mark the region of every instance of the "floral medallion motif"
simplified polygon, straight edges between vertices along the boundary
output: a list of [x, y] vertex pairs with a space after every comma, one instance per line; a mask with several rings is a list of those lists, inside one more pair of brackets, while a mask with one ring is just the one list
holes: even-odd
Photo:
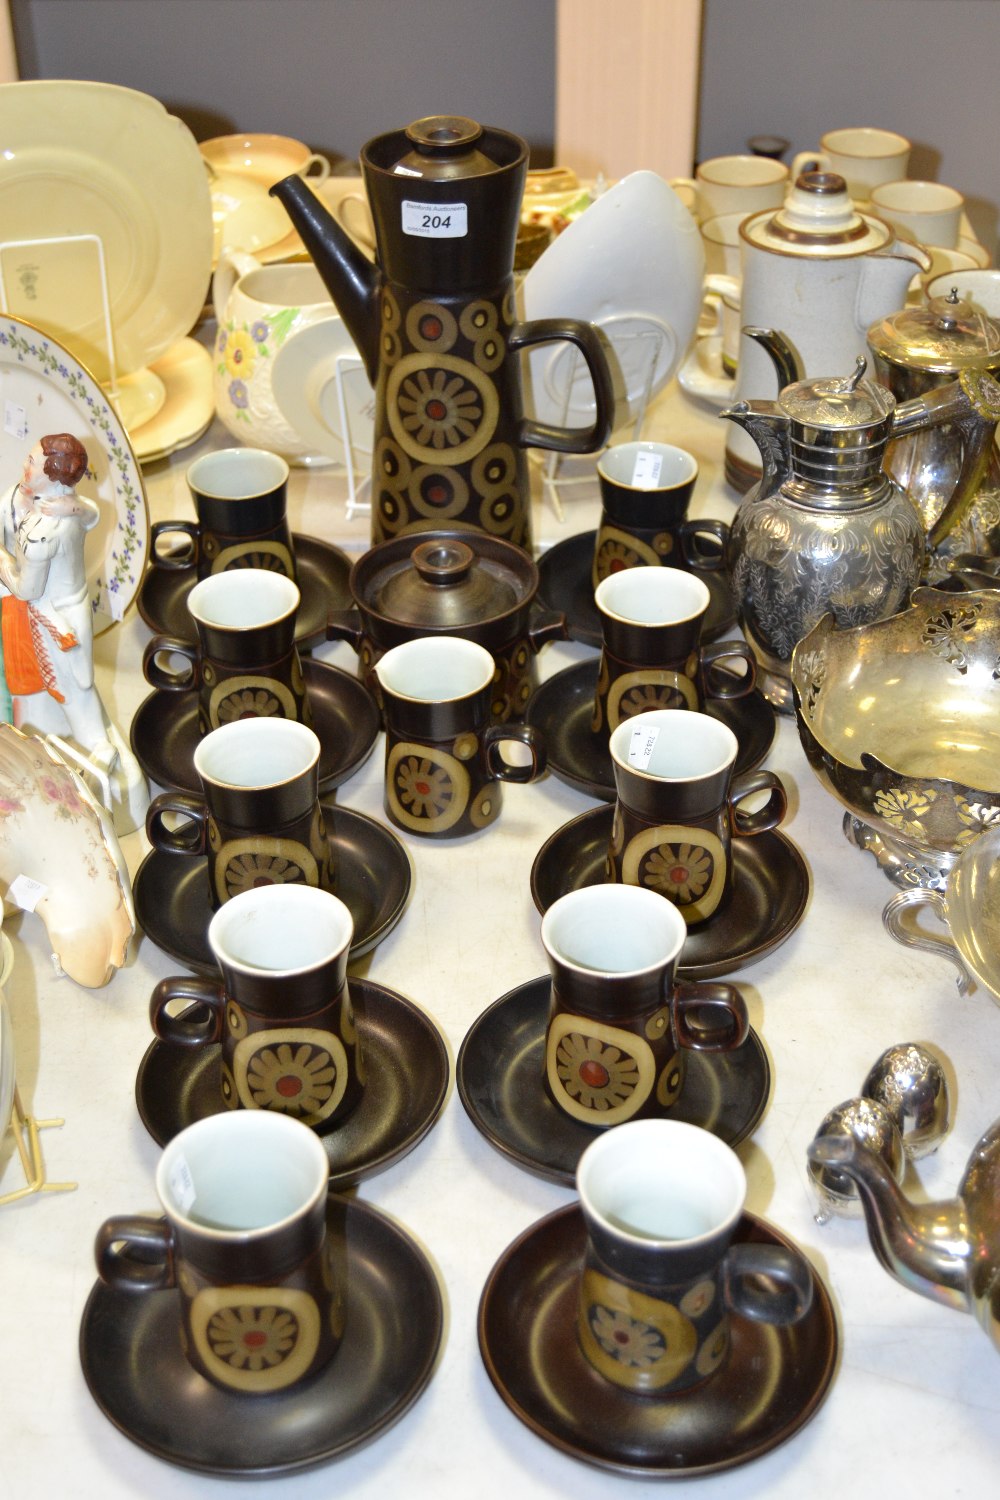
[[556, 1015], [549, 1026], [546, 1041], [546, 1068], [549, 1085], [556, 1103], [568, 1114], [591, 1125], [610, 1126], [631, 1118], [650, 1097], [655, 1077], [655, 1064], [652, 1049], [644, 1039], [632, 1033], [586, 1018], [563, 1012]]
[[446, 831], [458, 822], [467, 807], [470, 789], [469, 771], [458, 759], [440, 749], [401, 741], [391, 747], [386, 766], [386, 795], [394, 817], [406, 827], [425, 833]]
[[717, 909], [725, 887], [726, 871], [726, 851], [717, 834], [705, 828], [680, 825], [661, 825], [645, 829], [630, 839], [621, 858], [621, 878], [623, 883], [645, 886], [663, 895], [677, 906], [688, 923], [704, 920]]
[[692, 1321], [676, 1305], [638, 1291], [605, 1275], [588, 1265], [582, 1277], [578, 1324], [581, 1345], [586, 1358], [602, 1374], [620, 1386], [637, 1391], [657, 1391], [670, 1386], [686, 1372], [697, 1352], [698, 1338]]
[[668, 544], [665, 551], [659, 551], [631, 533], [606, 524], [601, 526], [596, 547], [592, 571], [594, 586], [613, 574], [641, 565], [659, 565], [672, 548], [672, 538], [669, 533], [662, 533]]
[[215, 884], [219, 901], [224, 902], [236, 894], [270, 884], [299, 883], [315, 886], [319, 885], [319, 867], [313, 855], [304, 845], [292, 840], [262, 837], [221, 842], [215, 860]]
[[261, 717], [276, 717], [294, 720], [299, 717], [294, 693], [287, 685], [271, 677], [242, 676], [226, 678], [213, 687], [208, 699], [207, 712], [209, 724], [213, 728], [243, 719]]
[[311, 1028], [275, 1029], [253, 1032], [239, 1042], [233, 1052], [233, 1072], [239, 1097], [244, 1107], [266, 1109], [291, 1115], [309, 1126], [329, 1119], [343, 1099], [348, 1080], [348, 1062], [345, 1048], [339, 1037], [330, 1032]]
[[265, 1392], [281, 1390], [301, 1378], [309, 1369], [320, 1347], [321, 1319], [315, 1300], [305, 1291], [284, 1287], [203, 1287], [190, 1303], [189, 1320], [194, 1347], [209, 1376], [222, 1386], [245, 1392]]
[[697, 686], [684, 672], [670, 669], [643, 669], [623, 673], [612, 680], [608, 688], [606, 713], [609, 730], [613, 731], [625, 720], [637, 714], [654, 709], [698, 710]]
[[419, 463], [436, 463], [443, 457], [453, 466], [468, 462], [483, 450], [493, 436], [499, 415], [499, 399], [495, 386], [475, 365], [449, 354], [433, 355], [417, 354], [406, 355], [390, 370], [386, 394], [387, 413], [392, 435], [408, 455]]

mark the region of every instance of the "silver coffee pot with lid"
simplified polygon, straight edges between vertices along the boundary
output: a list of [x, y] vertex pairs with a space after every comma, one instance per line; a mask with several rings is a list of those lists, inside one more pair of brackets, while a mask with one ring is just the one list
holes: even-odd
[[[850, 375], [802, 380], [793, 350], [783, 336], [769, 329], [743, 328], [771, 356], [781, 381], [793, 376], [775, 401], [741, 401], [721, 414], [749, 433], [762, 455], [762, 478], [741, 504], [731, 528], [726, 561], [742, 627], [758, 661], [758, 685], [779, 711], [794, 711], [789, 665], [794, 647], [828, 610], [842, 627], [865, 624], [893, 614], [905, 606], [911, 589], [919, 582], [925, 555], [925, 527], [915, 506], [883, 464], [890, 440], [940, 422], [975, 420], [973, 439], [1000, 415], [1000, 388], [986, 375], [968, 376], [899, 405], [890, 390], [865, 378], [866, 360], [860, 356]], [[965, 485], [975, 481], [974, 466], [963, 470]]]

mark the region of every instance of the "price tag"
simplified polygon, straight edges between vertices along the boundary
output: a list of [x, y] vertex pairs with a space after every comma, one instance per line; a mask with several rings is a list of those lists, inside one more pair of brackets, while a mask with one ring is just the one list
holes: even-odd
[[467, 233], [467, 205], [463, 203], [442, 204], [438, 203], [423, 203], [412, 200], [402, 200], [402, 229], [405, 234], [418, 237], [440, 239], [465, 237]]
[[638, 488], [654, 488], [659, 484], [662, 466], [662, 455], [648, 451], [642, 451], [636, 456], [632, 478], [632, 486]]
[[398, 162], [393, 169], [393, 174], [419, 178], [423, 175], [419, 170], [405, 166]]
[[18, 440], [26, 440], [28, 433], [28, 428], [25, 409], [11, 400], [4, 400], [4, 432]]
[[183, 1212], [187, 1212], [195, 1202], [196, 1193], [190, 1169], [184, 1157], [180, 1155], [171, 1168], [169, 1180], [171, 1193], [179, 1208]]
[[11, 883], [7, 892], [7, 898], [14, 903], [23, 911], [34, 912], [38, 903], [48, 892], [48, 886], [26, 875], [18, 875]]
[[658, 739], [660, 731], [658, 727], [645, 728], [641, 726], [637, 726], [632, 730], [627, 757], [628, 764], [638, 769], [643, 770], [647, 769]]

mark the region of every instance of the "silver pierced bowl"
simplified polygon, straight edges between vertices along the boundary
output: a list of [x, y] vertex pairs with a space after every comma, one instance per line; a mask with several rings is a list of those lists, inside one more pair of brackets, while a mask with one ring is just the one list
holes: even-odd
[[1000, 589], [954, 594], [929, 587], [914, 591], [909, 609], [874, 624], [839, 630], [829, 614], [796, 646], [790, 667], [800, 736], [808, 761], [826, 788], [849, 810], [844, 832], [860, 847], [870, 849], [891, 878], [901, 885], [942, 889], [959, 852], [988, 828], [1000, 825]]

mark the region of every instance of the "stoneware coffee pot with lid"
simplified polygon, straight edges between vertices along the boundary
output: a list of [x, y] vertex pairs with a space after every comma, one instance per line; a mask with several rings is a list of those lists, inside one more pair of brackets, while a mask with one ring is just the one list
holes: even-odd
[[[287, 178], [270, 189], [285, 206], [354, 339], [376, 393], [372, 497], [372, 539], [374, 544], [403, 531], [465, 525], [530, 548], [530, 504], [524, 449], [530, 446], [583, 454], [602, 447], [610, 433], [614, 407], [612, 381], [599, 336], [590, 325], [564, 318], [518, 322], [514, 311], [513, 260], [528, 154], [527, 144], [516, 135], [456, 116], [432, 116], [369, 141], [360, 156], [375, 226], [377, 262], [367, 260], [298, 175]], [[519, 350], [558, 339], [571, 341], [583, 355], [595, 388], [594, 422], [583, 428], [556, 427], [523, 418]]]
[[[929, 257], [915, 245], [897, 239], [893, 227], [855, 209], [842, 177], [828, 172], [805, 172], [796, 180], [780, 210], [767, 209], [746, 219], [740, 225], [742, 279], [740, 316], [744, 326], [780, 328], [796, 354], [802, 375], [813, 378], [852, 369], [858, 356], [866, 354], [866, 331], [874, 321], [902, 307], [909, 282], [919, 269], [929, 269]], [[764, 351], [747, 336], [740, 339], [735, 400], [769, 398], [775, 394], [773, 368]], [[734, 428], [727, 439], [726, 478], [744, 492], [759, 478], [759, 457], [748, 434]]]

